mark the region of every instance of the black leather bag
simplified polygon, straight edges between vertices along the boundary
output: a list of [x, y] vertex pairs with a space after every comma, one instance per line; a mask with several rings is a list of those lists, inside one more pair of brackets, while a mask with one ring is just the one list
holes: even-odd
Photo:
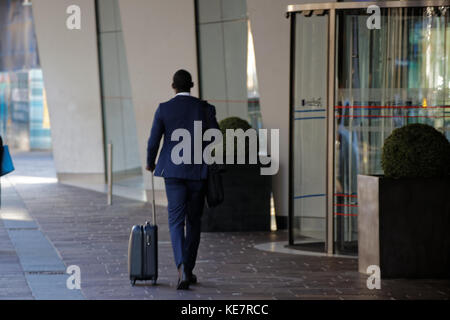
[[223, 202], [224, 196], [222, 178], [222, 172], [220, 168], [216, 164], [208, 165], [208, 174], [206, 190], [206, 202], [209, 208], [212, 208], [217, 206]]
[[[223, 172], [223, 166], [216, 164], [212, 164], [208, 166], [208, 170], [206, 188], [206, 198], [207, 206], [211, 208], [220, 205], [224, 200], [224, 191], [221, 173]], [[209, 121], [209, 119], [207, 111], [208, 105], [205, 101], [204, 112], [206, 123], [206, 129], [211, 128]]]

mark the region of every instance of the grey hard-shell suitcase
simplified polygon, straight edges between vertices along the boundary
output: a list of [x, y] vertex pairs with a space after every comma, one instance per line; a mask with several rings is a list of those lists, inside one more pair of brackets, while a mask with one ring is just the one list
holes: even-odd
[[158, 273], [158, 256], [157, 243], [158, 239], [157, 234], [158, 229], [156, 223], [156, 212], [153, 173], [151, 173], [152, 191], [153, 198], [152, 200], [153, 220], [153, 224], [147, 222], [143, 225], [136, 225], [132, 227], [129, 241], [128, 254], [128, 268], [131, 284], [133, 287], [137, 280], [145, 281], [146, 280], [152, 280], [154, 285], [156, 284]]

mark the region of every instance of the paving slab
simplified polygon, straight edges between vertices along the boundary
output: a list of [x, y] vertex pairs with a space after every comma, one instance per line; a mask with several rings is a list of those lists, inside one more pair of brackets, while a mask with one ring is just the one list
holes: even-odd
[[40, 300], [84, 300], [84, 297], [79, 289], [68, 289], [66, 283], [69, 275], [63, 273], [59, 274], [31, 273], [27, 273], [26, 276], [27, 281], [30, 288], [33, 293], [34, 298]]
[[41, 232], [40, 230], [21, 230], [9, 229], [8, 232], [10, 238], [15, 248], [23, 269], [26, 272], [56, 271], [65, 272], [66, 268], [64, 264], [56, 252], [54, 248]]
[[17, 298], [24, 299], [33, 299], [32, 293], [28, 285], [14, 247], [9, 238], [8, 233], [4, 226], [3, 220], [0, 218], [0, 299], [13, 299]]
[[[85, 299], [79, 290], [68, 290], [66, 282], [70, 275], [66, 274], [66, 267], [54, 246], [39, 229], [38, 225], [29, 214], [27, 208], [14, 188], [14, 184], [4, 178], [3, 183], [3, 199], [0, 214], [1, 227], [0, 232], [9, 250], [0, 251], [0, 286], [1, 290], [0, 298], [11, 299], [19, 298], [30, 299], [44, 299], [59, 300], [66, 299], [74, 300]], [[10, 261], [6, 261], [9, 255]]]
[[[194, 271], [198, 276], [199, 284], [191, 286], [190, 291], [182, 292], [176, 291], [177, 272], [174, 265], [167, 220], [167, 207], [159, 205], [156, 209], [159, 228], [159, 274], [158, 285], [140, 282], [134, 288], [130, 284], [127, 271], [127, 254], [129, 233], [133, 225], [143, 223], [151, 214], [151, 204], [123, 198], [115, 197], [112, 206], [106, 206], [106, 194], [56, 183], [14, 183], [14, 186], [33, 220], [58, 253], [64, 265], [77, 264], [81, 270], [81, 294], [88, 299], [229, 299], [336, 299], [450, 299], [450, 281], [433, 279], [411, 280], [399, 279], [382, 281], [382, 290], [369, 290], [366, 285], [367, 276], [358, 273], [357, 259], [296, 254], [268, 250], [267, 243], [272, 242], [278, 247], [283, 242], [287, 243], [288, 235], [284, 230], [274, 232], [202, 233], [197, 265]], [[24, 155], [16, 159], [17, 172], [23, 177], [35, 174], [27, 168], [31, 161]], [[32, 155], [34, 161], [43, 167], [52, 165], [50, 155]], [[46, 174], [51, 170], [45, 169]]]

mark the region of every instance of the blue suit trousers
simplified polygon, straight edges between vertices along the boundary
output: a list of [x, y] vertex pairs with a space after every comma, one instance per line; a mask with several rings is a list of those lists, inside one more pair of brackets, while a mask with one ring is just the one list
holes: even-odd
[[177, 268], [183, 263], [186, 271], [191, 272], [194, 268], [200, 241], [201, 225], [201, 218], [203, 211], [205, 199], [205, 192], [206, 180], [191, 180], [175, 178], [165, 178], [165, 184], [168, 203], [168, 215], [169, 227], [175, 262]]

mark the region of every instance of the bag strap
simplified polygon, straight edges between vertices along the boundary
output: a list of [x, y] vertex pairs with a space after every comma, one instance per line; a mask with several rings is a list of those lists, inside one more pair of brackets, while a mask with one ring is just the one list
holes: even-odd
[[205, 120], [206, 130], [211, 128], [210, 122], [209, 120], [208, 111], [209, 105], [206, 100], [202, 100], [203, 102], [203, 107], [202, 105], [203, 110], [203, 114], [205, 118]]

